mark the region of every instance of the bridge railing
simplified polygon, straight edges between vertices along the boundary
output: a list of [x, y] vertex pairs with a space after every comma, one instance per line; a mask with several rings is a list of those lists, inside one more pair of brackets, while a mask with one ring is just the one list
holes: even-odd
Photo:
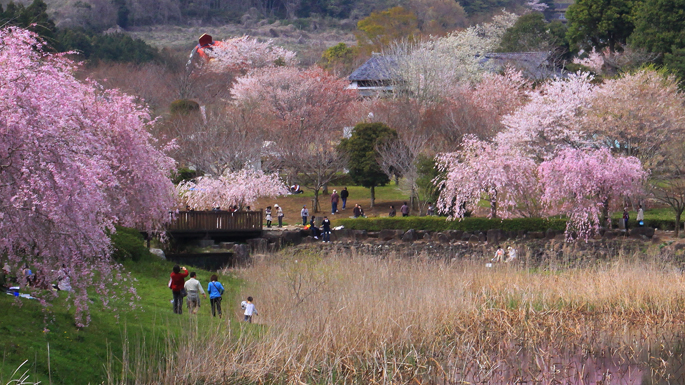
[[178, 232], [220, 231], [261, 231], [263, 226], [263, 212], [261, 211], [240, 211], [236, 212], [220, 211], [182, 211], [177, 214], [173, 214], [170, 222], [167, 226], [167, 231]]

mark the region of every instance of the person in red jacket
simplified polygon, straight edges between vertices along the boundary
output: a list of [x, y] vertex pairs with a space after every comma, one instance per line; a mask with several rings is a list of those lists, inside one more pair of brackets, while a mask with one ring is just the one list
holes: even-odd
[[170, 275], [171, 278], [169, 286], [173, 293], [173, 307], [174, 313], [178, 314], [182, 314], [183, 304], [183, 299], [182, 290], [184, 290], [185, 281], [185, 277], [189, 274], [186, 267], [181, 267], [178, 265], [173, 266], [173, 271]]

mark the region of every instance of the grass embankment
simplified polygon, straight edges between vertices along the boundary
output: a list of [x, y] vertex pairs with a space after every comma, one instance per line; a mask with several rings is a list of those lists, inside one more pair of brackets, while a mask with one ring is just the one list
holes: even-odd
[[[189, 342], [169, 351], [188, 360], [184, 364], [193, 368], [187, 383], [319, 383], [503, 383], [654, 383], [681, 375], [683, 356], [680, 346], [685, 318], [685, 278], [675, 265], [665, 264], [658, 257], [639, 254], [602, 262], [587, 258], [587, 251], [577, 252], [567, 245], [562, 258], [536, 266], [528, 265], [531, 256], [521, 255], [518, 263], [487, 268], [484, 261], [436, 261], [417, 259], [373, 258], [368, 256], [330, 253], [323, 259], [319, 248], [301, 251], [287, 250], [276, 256], [270, 256], [238, 273], [247, 283], [260, 311], [259, 322], [269, 326], [258, 335], [233, 338], [227, 335], [187, 334]], [[154, 378], [161, 384], [174, 384], [174, 373]], [[155, 367], [165, 363], [148, 362], [150, 373], [159, 373]]]
[[[5, 384], [13, 370], [25, 360], [29, 361], [24, 369], [29, 369], [30, 380], [45, 383], [72, 385], [83, 384], [99, 384], [106, 380], [106, 366], [118, 377], [121, 373], [121, 363], [125, 348], [132, 352], [144, 348], [143, 352], [149, 360], [163, 359], [164, 346], [188, 329], [219, 331], [231, 327], [226, 318], [236, 320], [235, 295], [241, 282], [230, 275], [221, 275], [220, 280], [227, 289], [223, 306], [226, 317], [222, 322], [209, 316], [209, 300], [203, 300], [199, 316], [190, 317], [185, 309], [182, 316], [174, 315], [170, 304], [171, 293], [167, 286], [169, 275], [174, 264], [147, 254], [138, 261], [126, 260], [122, 265], [137, 281], [135, 286], [140, 297], [135, 310], [113, 312], [103, 308], [95, 294], [91, 296], [91, 324], [83, 329], [75, 327], [73, 309], [67, 306], [66, 293], [62, 292], [46, 312], [37, 300], [20, 299], [18, 304], [10, 295], [0, 295], [0, 352], [3, 358], [0, 370], [0, 383]], [[194, 268], [205, 288], [211, 273]], [[50, 366], [51, 382], [48, 375], [48, 342], [50, 347]]]

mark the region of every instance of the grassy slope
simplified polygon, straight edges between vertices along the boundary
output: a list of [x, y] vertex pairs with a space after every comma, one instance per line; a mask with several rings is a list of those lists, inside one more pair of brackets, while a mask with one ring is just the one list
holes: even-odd
[[[126, 261], [125, 266], [139, 282], [135, 285], [141, 298], [138, 310], [119, 312], [119, 321], [110, 310], [104, 310], [96, 300], [91, 311], [92, 321], [89, 327], [80, 330], [74, 326], [73, 309], [66, 308], [64, 292], [51, 308], [45, 325], [43, 308], [37, 301], [21, 299], [21, 306], [16, 306], [13, 296], [0, 295], [0, 352], [3, 358], [0, 368], [0, 383], [5, 384], [12, 371], [24, 360], [28, 360], [32, 380], [41, 380], [45, 384], [49, 383], [47, 365], [47, 342], [50, 346], [52, 384], [96, 384], [105, 380], [105, 365], [108, 361], [108, 349], [111, 350], [113, 370], [119, 373], [118, 363], [122, 355], [122, 346], [126, 339], [133, 345], [144, 339], [147, 347], [163, 344], [169, 335], [176, 335], [181, 328], [189, 324], [189, 316], [185, 313], [180, 317], [172, 313], [170, 304], [171, 294], [166, 285], [173, 263], [162, 261], [150, 256], [138, 262]], [[240, 283], [237, 279], [224, 276], [219, 279], [227, 289], [224, 298], [224, 313], [232, 313], [226, 309], [233, 301]], [[199, 320], [200, 325], [222, 322], [209, 316], [209, 300], [202, 303]], [[202, 283], [206, 286], [210, 273], [195, 268]], [[42, 331], [46, 325], [50, 332]]]

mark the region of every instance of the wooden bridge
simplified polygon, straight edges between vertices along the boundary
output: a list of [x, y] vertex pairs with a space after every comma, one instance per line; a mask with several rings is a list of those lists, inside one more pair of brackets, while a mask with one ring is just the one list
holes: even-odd
[[177, 213], [171, 213], [171, 221], [166, 227], [167, 232], [176, 237], [215, 236], [229, 237], [234, 236], [246, 236], [255, 233], [262, 233], [264, 213], [261, 211], [240, 211], [236, 212], [220, 211], [184, 211]]

